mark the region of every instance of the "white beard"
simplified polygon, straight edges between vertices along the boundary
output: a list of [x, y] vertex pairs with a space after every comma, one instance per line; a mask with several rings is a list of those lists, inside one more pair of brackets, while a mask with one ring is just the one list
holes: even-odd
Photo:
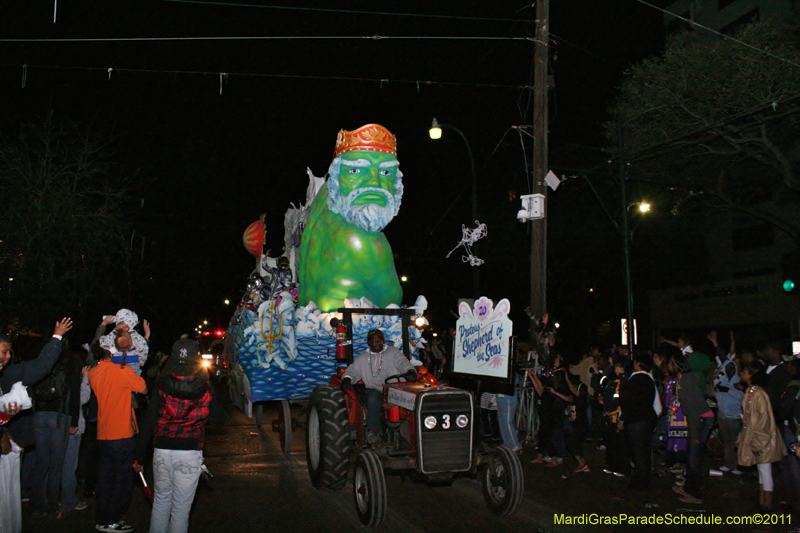
[[[341, 167], [341, 158], [337, 156], [332, 163], [329, 170], [327, 206], [332, 212], [342, 215], [347, 221], [365, 232], [381, 232], [398, 213], [401, 204], [403, 192], [402, 174], [398, 168], [395, 184], [394, 194], [382, 188], [368, 187], [360, 188], [350, 192], [347, 197], [342, 197], [340, 193], [339, 174]], [[366, 192], [376, 192], [382, 194], [386, 197], [386, 206], [381, 206], [373, 203], [362, 205], [352, 205], [356, 198]]]
[[[371, 232], [381, 232], [395, 216], [394, 206], [395, 202], [394, 196], [384, 189], [368, 187], [354, 190], [347, 197], [343, 197], [337, 194], [334, 200], [334, 207], [330, 207], [332, 211], [342, 215], [346, 220], [364, 231]], [[375, 192], [386, 195], [387, 203], [386, 207], [372, 203], [361, 205], [353, 205], [354, 201], [362, 194], [367, 192]]]

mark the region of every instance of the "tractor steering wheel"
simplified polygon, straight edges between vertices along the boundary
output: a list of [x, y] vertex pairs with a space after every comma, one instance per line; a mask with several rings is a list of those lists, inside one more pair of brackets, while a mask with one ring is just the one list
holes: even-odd
[[[407, 382], [411, 381], [410, 377], [412, 376], [410, 375], [412, 371], [410, 371], [405, 373], [392, 375], [386, 378], [383, 382], [387, 384], [390, 383], [390, 380], [398, 380], [398, 383], [400, 378], [403, 378]], [[416, 379], [416, 372], [415, 375], [414, 379]]]

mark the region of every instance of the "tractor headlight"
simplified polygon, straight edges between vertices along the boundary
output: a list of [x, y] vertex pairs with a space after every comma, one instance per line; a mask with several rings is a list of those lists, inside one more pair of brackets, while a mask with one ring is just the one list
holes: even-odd
[[431, 430], [435, 428], [437, 424], [437, 420], [435, 416], [427, 416], [424, 420], [424, 424], [427, 429]]
[[467, 416], [462, 414], [458, 416], [456, 420], [456, 424], [458, 428], [465, 428], [468, 424], [469, 420]]

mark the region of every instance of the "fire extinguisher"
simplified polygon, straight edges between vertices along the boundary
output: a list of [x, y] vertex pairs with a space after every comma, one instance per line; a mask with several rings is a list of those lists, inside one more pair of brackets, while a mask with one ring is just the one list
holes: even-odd
[[337, 318], [333, 318], [330, 323], [334, 328], [335, 336], [336, 354], [335, 356], [337, 368], [342, 369], [346, 368], [348, 363], [347, 351], [347, 347], [353, 343], [347, 339], [347, 334], [345, 324]]

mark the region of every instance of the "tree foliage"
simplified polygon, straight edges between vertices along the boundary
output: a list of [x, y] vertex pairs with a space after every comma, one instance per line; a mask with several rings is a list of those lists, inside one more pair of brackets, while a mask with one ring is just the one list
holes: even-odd
[[23, 321], [32, 321], [46, 310], [60, 309], [66, 311], [107, 298], [119, 297], [127, 284], [128, 252], [125, 235], [130, 232], [124, 201], [131, 183], [117, 168], [112, 157], [111, 140], [82, 125], [54, 117], [52, 113], [44, 119], [22, 125], [16, 134], [7, 136], [0, 141], [0, 192], [3, 214], [0, 218], [0, 271], [9, 284], [1, 293], [6, 320], [23, 315]]
[[793, 217], [781, 216], [767, 201], [796, 203], [800, 198], [800, 177], [797, 172], [800, 161], [800, 53], [790, 28], [779, 28], [767, 22], [758, 22], [744, 28], [731, 39], [722, 39], [710, 43], [689, 32], [671, 38], [662, 56], [646, 60], [628, 71], [620, 88], [620, 96], [609, 110], [614, 120], [606, 125], [606, 136], [615, 151], [618, 145], [617, 124], [622, 124], [625, 157], [632, 162], [636, 176], [682, 192], [683, 206], [699, 205], [745, 212], [770, 222], [796, 239], [800, 238], [800, 228]]

